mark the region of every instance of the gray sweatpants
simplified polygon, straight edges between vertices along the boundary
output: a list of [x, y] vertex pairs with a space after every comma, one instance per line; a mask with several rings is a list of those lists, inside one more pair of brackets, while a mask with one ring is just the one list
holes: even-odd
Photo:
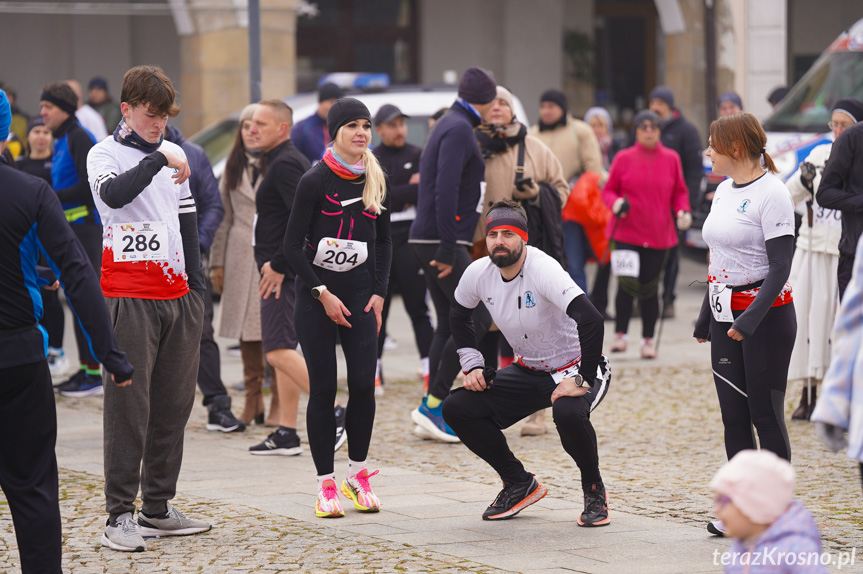
[[178, 299], [164, 300], [128, 298], [105, 298], [111, 317], [118, 345], [135, 369], [131, 386], [118, 388], [103, 369], [104, 391], [104, 462], [106, 507], [111, 519], [135, 510], [135, 502], [140, 483], [144, 512], [151, 515], [166, 512], [166, 502], [174, 497], [183, 454], [184, 429], [193, 407], [198, 369], [204, 305], [199, 294], [191, 292]]

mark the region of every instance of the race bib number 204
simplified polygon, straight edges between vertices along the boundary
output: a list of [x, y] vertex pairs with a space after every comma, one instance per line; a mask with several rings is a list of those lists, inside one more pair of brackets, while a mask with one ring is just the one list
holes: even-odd
[[152, 261], [169, 260], [169, 253], [167, 233], [167, 224], [163, 222], [129, 222], [131, 223], [112, 224], [114, 262]]

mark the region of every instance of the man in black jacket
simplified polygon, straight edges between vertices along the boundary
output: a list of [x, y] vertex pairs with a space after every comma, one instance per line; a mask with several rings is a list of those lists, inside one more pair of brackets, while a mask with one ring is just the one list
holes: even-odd
[[[57, 432], [56, 409], [46, 355], [47, 334], [38, 323], [42, 313], [42, 303], [36, 265], [39, 253], [43, 249], [54, 272], [58, 275], [96, 354], [119, 386], [130, 386], [133, 368], [118, 348], [96, 276], [81, 245], [66, 223], [60, 203], [51, 188], [42, 180], [15, 170], [0, 158], [0, 194], [4, 208], [0, 213], [0, 331], [0, 433], [0, 486], [9, 503], [18, 544], [22, 572], [60, 573], [62, 544], [57, 465], [54, 450]], [[5, 95], [0, 92], [0, 156], [5, 148], [11, 115]]]
[[[434, 126], [430, 134], [420, 162], [420, 177], [416, 218], [411, 226], [409, 242], [420, 262], [435, 308], [437, 323], [430, 351], [430, 377], [428, 395], [412, 414], [413, 421], [440, 441], [459, 442], [458, 436], [444, 422], [441, 412], [441, 402], [448, 394], [459, 367], [455, 344], [452, 340], [449, 319], [450, 308], [458, 282], [471, 260], [469, 252], [484, 198], [484, 161], [472, 130], [482, 122], [482, 116], [491, 106], [497, 94], [495, 81], [488, 72], [473, 66], [464, 72], [458, 88], [458, 97], [450, 109]], [[483, 306], [478, 306], [475, 320], [480, 339], [490, 324], [490, 317]]]
[[[703, 169], [701, 155], [703, 147], [697, 128], [683, 116], [681, 112], [674, 107], [674, 95], [671, 89], [666, 86], [658, 86], [650, 92], [649, 108], [659, 116], [661, 131], [660, 139], [663, 145], [675, 151], [680, 156], [684, 179], [689, 192], [690, 204], [695, 205], [700, 201], [701, 187], [703, 176]], [[669, 252], [663, 280], [663, 318], [673, 318], [676, 283], [679, 269], [679, 250], [676, 245]]]
[[[45, 125], [51, 130], [54, 138], [54, 149], [52, 171], [53, 187], [63, 207], [67, 221], [82, 245], [97, 276], [101, 274], [102, 242], [102, 227], [98, 212], [95, 208], [87, 177], [87, 156], [96, 139], [80, 125], [75, 114], [78, 98], [72, 89], [64, 81], [46, 85], [40, 98], [41, 116]], [[60, 395], [73, 397], [102, 394], [103, 389], [99, 363], [90, 353], [88, 342], [76, 321], [74, 325], [80, 368], [73, 377], [57, 387]]]
[[[205, 309], [200, 350], [198, 377], [198, 385], [203, 395], [203, 405], [208, 408], [208, 418], [207, 429], [213, 431], [232, 432], [245, 430], [245, 425], [234, 417], [231, 411], [231, 398], [228, 394], [220, 375], [220, 360], [219, 349], [214, 339], [213, 318], [213, 303], [210, 291], [209, 279], [207, 279], [207, 289], [204, 294]], [[202, 255], [207, 254], [212, 244], [214, 236], [224, 216], [224, 209], [222, 205], [217, 182], [210, 163], [203, 149], [198, 145], [185, 139], [181, 131], [175, 126], [167, 125], [165, 129], [165, 139], [180, 146], [185, 153], [191, 170], [190, 189], [196, 205], [198, 216], [198, 229], [199, 243]]]
[[863, 229], [863, 123], [862, 118], [855, 118], [857, 123], [845, 130], [834, 143], [816, 195], [818, 205], [831, 209], [839, 209], [842, 213], [842, 230], [839, 245], [838, 282], [841, 299], [852, 275], [857, 244]]
[[[281, 100], [265, 100], [260, 102], [253, 115], [251, 133], [257, 140], [257, 149], [263, 153], [261, 165], [266, 171], [256, 194], [256, 215], [254, 231], [254, 251], [256, 262], [262, 274], [260, 285], [262, 342], [267, 361], [275, 369], [280, 425], [265, 441], [249, 448], [251, 454], [295, 456], [301, 453], [300, 441], [296, 431], [300, 390], [309, 393], [309, 378], [305, 360], [297, 353], [298, 341], [294, 325], [294, 280], [296, 276], [283, 252], [284, 237], [298, 184], [301, 178], [311, 167], [309, 160], [291, 142], [291, 128], [293, 124], [293, 110]], [[337, 432], [336, 450], [344, 443], [344, 409], [336, 404]]]
[[389, 179], [392, 211], [391, 216], [391, 227], [393, 247], [393, 260], [389, 284], [389, 291], [383, 307], [378, 349], [378, 375], [376, 379], [376, 396], [383, 393], [381, 365], [381, 358], [387, 334], [386, 329], [388, 314], [393, 292], [397, 290], [401, 293], [405, 308], [411, 320], [422, 365], [422, 371], [428, 385], [429, 362], [428, 357], [433, 335], [426, 298], [427, 288], [418, 261], [409, 248], [408, 241], [411, 224], [416, 216], [417, 197], [420, 177], [419, 166], [422, 149], [407, 142], [407, 126], [405, 121], [408, 117], [392, 104], [384, 104], [374, 117], [375, 130], [382, 141], [373, 151]]

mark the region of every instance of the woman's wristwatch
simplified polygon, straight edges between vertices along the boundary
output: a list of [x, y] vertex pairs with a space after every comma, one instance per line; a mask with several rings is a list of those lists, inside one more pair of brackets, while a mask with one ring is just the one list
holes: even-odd
[[327, 289], [326, 285], [321, 285], [314, 287], [311, 289], [311, 293], [313, 298], [318, 299], [322, 296], [323, 292], [327, 290]]

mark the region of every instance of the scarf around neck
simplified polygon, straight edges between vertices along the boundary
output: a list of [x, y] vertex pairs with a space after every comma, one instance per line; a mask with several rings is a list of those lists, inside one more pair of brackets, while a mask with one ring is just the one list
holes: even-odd
[[355, 164], [351, 165], [346, 162], [330, 147], [324, 152], [323, 160], [330, 169], [337, 175], [343, 179], [351, 180], [355, 180], [364, 175], [365, 169], [362, 159]]
[[135, 133], [127, 123], [124, 118], [118, 125], [113, 134], [114, 140], [125, 146], [137, 149], [148, 155], [158, 150], [164, 139], [164, 134], [160, 135], [158, 143], [151, 143], [145, 140]]
[[523, 142], [527, 132], [526, 127], [517, 121], [514, 121], [508, 125], [490, 124], [482, 124], [475, 129], [475, 135], [484, 159], [487, 159], [512, 147]]

